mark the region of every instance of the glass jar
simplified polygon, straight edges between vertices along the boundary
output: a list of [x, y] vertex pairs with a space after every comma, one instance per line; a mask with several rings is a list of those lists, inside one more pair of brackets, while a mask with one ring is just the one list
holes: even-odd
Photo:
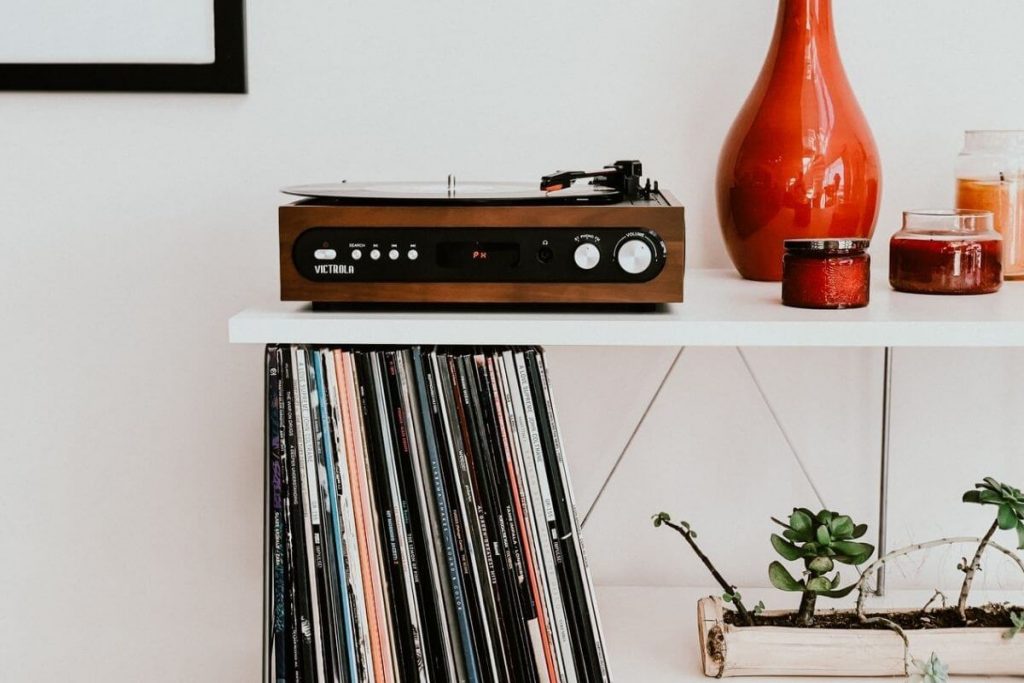
[[1024, 130], [1016, 131], [966, 131], [965, 144], [956, 166], [957, 188], [956, 207], [963, 209], [990, 211], [994, 214], [994, 227], [1003, 237], [1003, 262], [1004, 276], [1008, 279], [1024, 279]]
[[982, 294], [998, 291], [1002, 281], [1002, 236], [994, 230], [992, 211], [953, 210], [920, 211], [904, 212], [903, 229], [892, 237], [890, 244], [890, 284], [898, 291], [926, 294]]
[[792, 307], [820, 309], [840, 309], [864, 307], [869, 304], [870, 284], [870, 258], [866, 251], [870, 240], [858, 238], [840, 238], [812, 239], [790, 239], [784, 241], [782, 296], [783, 305]]

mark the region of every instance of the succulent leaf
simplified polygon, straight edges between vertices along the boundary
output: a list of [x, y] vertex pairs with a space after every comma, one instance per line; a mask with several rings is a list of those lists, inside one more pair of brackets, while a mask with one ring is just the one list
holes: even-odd
[[962, 502], [967, 503], [981, 504], [981, 491], [974, 489], [976, 490], [970, 490], [964, 493], [962, 497]]
[[855, 528], [852, 518], [846, 515], [841, 515], [834, 518], [829, 524], [829, 528], [832, 538], [837, 539], [848, 539], [852, 538]]
[[923, 661], [914, 659], [913, 664], [915, 668], [915, 672], [911, 674], [911, 680], [915, 683], [947, 683], [949, 680], [949, 667], [942, 662], [935, 653], [933, 653], [928, 661]]
[[809, 541], [813, 536], [813, 519], [805, 510], [799, 509], [795, 509], [789, 520], [789, 525], [795, 536], [790, 540], [803, 541]]
[[812, 558], [807, 564], [807, 569], [811, 572], [818, 575], [825, 574], [833, 570], [834, 566], [834, 562], [831, 558], [823, 556]]
[[856, 587], [856, 582], [844, 588], [835, 590], [831, 590], [819, 592], [819, 595], [834, 599], [840, 599], [850, 594]]
[[806, 584], [806, 588], [808, 591], [812, 591], [816, 593], [823, 593], [832, 590], [831, 582], [828, 578], [817, 576], [819, 577], [814, 577], [808, 580]]
[[874, 546], [866, 543], [851, 541], [836, 541], [832, 546], [837, 552], [836, 560], [845, 564], [858, 565], [866, 561], [874, 552]]
[[997, 519], [999, 527], [1003, 530], [1009, 530], [1016, 527], [1018, 521], [1016, 512], [1009, 504], [1003, 503], [998, 508], [998, 512]]
[[771, 534], [771, 541], [772, 545], [778, 554], [788, 561], [793, 561], [799, 559], [802, 555], [801, 549], [794, 544], [784, 539], [776, 534]]
[[769, 567], [769, 578], [773, 586], [778, 589], [789, 592], [803, 592], [805, 588], [803, 581], [799, 581], [793, 577], [785, 567], [777, 561], [773, 561]]

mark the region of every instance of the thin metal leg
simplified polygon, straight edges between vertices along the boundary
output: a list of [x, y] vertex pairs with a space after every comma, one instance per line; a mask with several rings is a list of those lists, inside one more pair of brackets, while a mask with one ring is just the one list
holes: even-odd
[[669, 378], [679, 361], [686, 347], [680, 347], [664, 374], [657, 388], [651, 397], [643, 413], [633, 429], [627, 441], [604, 480], [596, 496], [584, 515], [580, 526], [584, 528], [601, 498], [619, 467], [657, 399], [660, 395]]
[[[893, 352], [892, 347], [885, 347], [884, 352], [883, 396], [882, 409], [881, 452], [879, 510], [877, 556], [881, 557], [887, 553], [888, 498], [890, 450], [891, 416], [891, 399]], [[882, 597], [885, 593], [885, 565], [878, 568], [875, 594]]]

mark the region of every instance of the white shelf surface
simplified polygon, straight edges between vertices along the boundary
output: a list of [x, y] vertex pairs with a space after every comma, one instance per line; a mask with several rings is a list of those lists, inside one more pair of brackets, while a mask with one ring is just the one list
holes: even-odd
[[929, 347], [1024, 346], [1024, 283], [1007, 282], [999, 293], [979, 296], [926, 296], [893, 292], [883, 278], [872, 282], [872, 305], [861, 310], [817, 311], [782, 307], [779, 283], [746, 282], [730, 270], [690, 270], [686, 276], [686, 302], [644, 312], [497, 311], [493, 312], [458, 311], [403, 312], [397, 311], [313, 311], [309, 304], [281, 303], [247, 309], [231, 318], [229, 328], [231, 343], [384, 344], [494, 344], [564, 346], [760, 346]]
[[[692, 683], [713, 681], [702, 674], [696, 628], [696, 603], [699, 598], [722, 592], [708, 588], [625, 587], [597, 586], [596, 591], [613, 680], [617, 683]], [[931, 596], [933, 591], [890, 591], [885, 598], [870, 598], [868, 609], [886, 607], [921, 607]], [[764, 599], [769, 609], [795, 608], [799, 598], [770, 589], [742, 589], [744, 600], [750, 605]], [[729, 679], [741, 683], [777, 683], [789, 681], [832, 683], [861, 683], [874, 680], [882, 681], [905, 680], [889, 678], [781, 678], [745, 677]], [[972, 604], [1003, 600], [1020, 601], [1020, 594], [979, 592], [972, 597]], [[957, 683], [986, 683], [1021, 681], [1019, 677], [958, 677], [951, 679]], [[851, 596], [841, 601], [829, 601], [824, 607], [849, 607], [855, 598]], [[958, 591], [951, 589], [947, 594], [954, 600]]]

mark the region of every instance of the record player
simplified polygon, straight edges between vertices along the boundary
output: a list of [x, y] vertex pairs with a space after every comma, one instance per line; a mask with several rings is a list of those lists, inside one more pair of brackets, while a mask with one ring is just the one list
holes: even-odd
[[649, 179], [643, 181], [640, 161], [621, 161], [594, 172], [572, 171], [544, 175], [539, 184], [460, 182], [450, 176], [446, 183], [353, 182], [285, 188], [284, 192], [303, 197], [279, 210], [281, 296], [284, 301], [312, 301], [316, 307], [344, 304], [605, 304], [648, 305], [682, 301], [684, 265], [684, 209], [675, 198]]

